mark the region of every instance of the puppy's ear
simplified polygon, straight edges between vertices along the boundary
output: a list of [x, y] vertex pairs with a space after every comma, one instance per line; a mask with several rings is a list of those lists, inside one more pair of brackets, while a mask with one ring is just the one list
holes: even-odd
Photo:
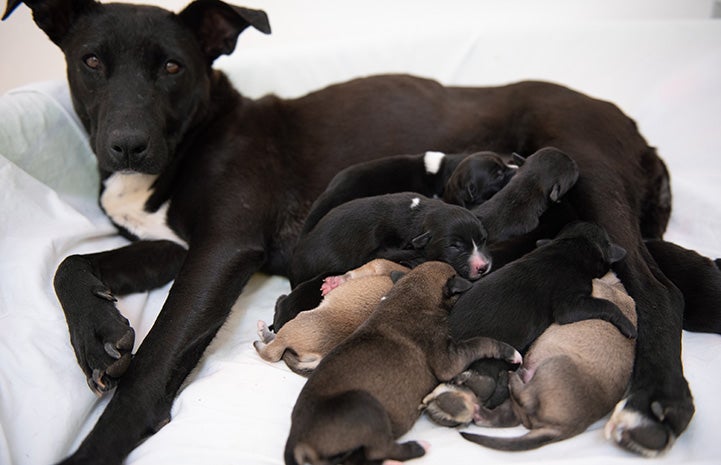
[[20, 3], [24, 3], [33, 11], [33, 19], [40, 29], [44, 31], [53, 43], [59, 46], [77, 17], [89, 11], [93, 8], [98, 7], [99, 3], [93, 0], [8, 0], [2, 20], [6, 20]]
[[523, 165], [526, 161], [526, 158], [515, 152], [513, 152], [512, 155], [512, 162], [518, 166], [519, 167]]
[[624, 248], [616, 244], [611, 244], [608, 249], [608, 262], [611, 264], [618, 262], [626, 256], [627, 252]]
[[390, 277], [392, 281], [394, 284], [404, 276], [406, 275], [406, 272], [394, 270], [390, 273]]
[[558, 183], [554, 184], [550, 193], [550, 200], [556, 203], [558, 203], [559, 202], [561, 197], [561, 192], [560, 194], [561, 189], [560, 185]]
[[548, 244], [553, 241], [550, 239], [540, 239], [536, 241], [536, 248], [541, 247]]
[[458, 294], [461, 294], [469, 290], [472, 286], [471, 282], [459, 276], [452, 276], [447, 282], [444, 288], [444, 294], [446, 298], [451, 297]]
[[210, 64], [222, 54], [230, 54], [235, 49], [237, 38], [247, 27], [251, 26], [263, 33], [270, 34], [271, 30], [267, 15], [264, 11], [230, 5], [218, 0], [196, 0], [179, 13], [180, 19], [194, 31]]
[[430, 232], [427, 231], [416, 237], [411, 240], [411, 244], [414, 249], [421, 249], [425, 247], [428, 243], [432, 237]]

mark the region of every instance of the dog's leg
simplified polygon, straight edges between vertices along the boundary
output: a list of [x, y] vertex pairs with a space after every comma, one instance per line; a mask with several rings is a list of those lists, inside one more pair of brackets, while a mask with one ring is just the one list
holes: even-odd
[[195, 239], [170, 290], [168, 298], [151, 330], [139, 348], [125, 375], [119, 381], [116, 391], [97, 423], [72, 457], [62, 464], [92, 464], [119, 465], [134, 447], [169, 421], [172, 403], [182, 382], [196, 365], [205, 349], [227, 317], [234, 302], [253, 273], [260, 269], [266, 257], [262, 246], [251, 247], [247, 244], [263, 244], [261, 239], [254, 242], [250, 239], [243, 241], [244, 247], [237, 246], [237, 233], [219, 234], [203, 239]]
[[635, 338], [637, 334], [636, 328], [614, 303], [607, 300], [583, 295], [576, 298], [564, 299], [558, 302], [554, 303], [554, 319], [559, 324], [567, 324], [577, 322], [582, 320], [599, 319], [606, 321], [616, 326], [623, 335], [628, 338]]
[[74, 255], [65, 259], [58, 268], [54, 280], [55, 290], [65, 313], [71, 340], [78, 362], [86, 376], [90, 387], [98, 396], [114, 387], [118, 379], [128, 368], [134, 343], [134, 331], [115, 306], [115, 296], [148, 290], [164, 285], [175, 277], [185, 256], [185, 249], [178, 244], [168, 241], [140, 241], [119, 249], [88, 255]]
[[683, 298], [679, 291], [657, 268], [643, 245], [639, 244], [638, 248], [632, 249], [626, 259], [618, 264], [617, 273], [630, 295], [636, 300], [638, 319], [638, 334], [635, 364], [628, 395], [619, 405], [610, 421], [609, 433], [612, 439], [623, 447], [646, 456], [655, 456], [671, 447], [674, 441], [687, 427], [695, 411], [691, 394], [683, 373], [681, 358], [681, 335], [683, 311]]
[[429, 363], [435, 375], [442, 382], [449, 381], [464, 370], [475, 360], [487, 358], [502, 359], [512, 364], [520, 364], [522, 360], [520, 353], [510, 345], [494, 339], [485, 337], [475, 337], [459, 343], [450, 342], [446, 350], [439, 350], [430, 355]]

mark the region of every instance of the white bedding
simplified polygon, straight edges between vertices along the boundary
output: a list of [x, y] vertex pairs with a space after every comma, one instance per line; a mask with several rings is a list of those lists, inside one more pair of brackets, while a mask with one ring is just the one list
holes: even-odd
[[[640, 130], [670, 166], [675, 206], [666, 238], [711, 257], [721, 257], [721, 211], [718, 207], [721, 183], [721, 21], [706, 19], [528, 21], [511, 26], [473, 18], [482, 13], [468, 2], [466, 11], [424, 23], [404, 17], [396, 29], [367, 23], [368, 34], [342, 34], [344, 28], [334, 22], [332, 38], [321, 34], [311, 14], [304, 19], [315, 32], [307, 41], [280, 40], [244, 50], [242, 36], [236, 53], [217, 62], [249, 97], [271, 92], [289, 97], [356, 76], [382, 72], [409, 72], [438, 79], [446, 84], [493, 85], [524, 79], [552, 80], [615, 103], [638, 122]], [[52, 289], [52, 277], [59, 262], [68, 254], [97, 251], [125, 244], [97, 207], [97, 176], [85, 136], [71, 108], [65, 83], [52, 81], [15, 90], [0, 98], [0, 465], [52, 464], [73, 450], [95, 422], [107, 401], [93, 396], [74, 358], [63, 315]], [[291, 409], [304, 380], [281, 364], [267, 364], [252, 349], [257, 319], [271, 320], [276, 298], [290, 288], [284, 278], [257, 275], [253, 278], [194, 373], [187, 380], [172, 409], [172, 422], [137, 448], [127, 459], [127, 465], [280, 464], [289, 427]], [[405, 438], [427, 440], [432, 446], [426, 457], [409, 463], [426, 464], [568, 463], [577, 464], [680, 463], [721, 464], [721, 400], [721, 335], [683, 332], [683, 362], [698, 409], [688, 429], [668, 454], [656, 459], [643, 459], [618, 448], [603, 438], [601, 421], [578, 437], [531, 452], [509, 453], [491, 451], [463, 440], [454, 429], [436, 427], [423, 417]], [[169, 289], [121, 298], [119, 305], [137, 331], [137, 345], [148, 331]], [[268, 10], [275, 29], [292, 20], [286, 14], [274, 24], [274, 11]], [[520, 434], [521, 428], [497, 430], [497, 434]], [[364, 11], [366, 20], [375, 12]], [[393, 23], [386, 17], [381, 25]]]

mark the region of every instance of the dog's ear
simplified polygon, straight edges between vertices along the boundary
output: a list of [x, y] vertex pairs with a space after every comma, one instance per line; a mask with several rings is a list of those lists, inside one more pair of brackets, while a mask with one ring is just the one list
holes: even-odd
[[541, 247], [548, 244], [552, 242], [552, 240], [550, 239], [540, 239], [536, 241], [536, 248]]
[[550, 193], [550, 200], [556, 203], [560, 202], [561, 195], [560, 193], [561, 189], [560, 185], [558, 183], [554, 184]]
[[448, 279], [444, 288], [444, 293], [445, 297], [449, 298], [455, 295], [464, 293], [469, 290], [472, 286], [471, 282], [461, 277], [456, 275]]
[[263, 33], [270, 34], [271, 30], [267, 14], [263, 11], [230, 5], [219, 0], [196, 0], [179, 13], [180, 18], [194, 31], [210, 64], [222, 54], [230, 54], [235, 49], [237, 38], [247, 27], [251, 26]]
[[512, 155], [512, 162], [518, 166], [518, 167], [522, 166], [525, 162], [526, 158], [515, 152], [513, 152]]
[[627, 252], [624, 248], [616, 244], [610, 244], [608, 251], [608, 262], [611, 264], [618, 262], [626, 256]]
[[411, 244], [414, 249], [421, 249], [425, 247], [428, 243], [432, 237], [430, 232], [427, 231], [416, 237], [411, 240]]
[[406, 275], [406, 272], [395, 270], [390, 272], [390, 277], [391, 279], [394, 284], [398, 282], [402, 277]]
[[95, 7], [99, 6], [99, 2], [91, 0], [8, 0], [2, 20], [6, 20], [20, 3], [24, 3], [33, 11], [33, 19], [40, 29], [44, 31], [53, 43], [59, 46], [77, 17]]

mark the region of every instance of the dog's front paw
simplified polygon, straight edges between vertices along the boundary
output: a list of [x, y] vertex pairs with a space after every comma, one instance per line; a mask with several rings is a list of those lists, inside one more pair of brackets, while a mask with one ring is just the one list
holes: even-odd
[[647, 457], [654, 457], [668, 450], [673, 444], [675, 440], [686, 428], [694, 413], [694, 407], [690, 395], [670, 402], [665, 406], [659, 401], [648, 401], [648, 396], [641, 394], [632, 395], [618, 403], [605, 427], [605, 435], [622, 447], [631, 451]]
[[478, 412], [479, 406], [478, 400], [471, 390], [465, 387], [452, 384], [441, 384], [423, 399], [422, 404], [420, 408], [425, 410], [431, 420], [442, 426], [453, 427], [462, 425], [466, 425], [473, 421]]
[[135, 333], [128, 320], [122, 316], [115, 306], [115, 299], [107, 289], [92, 290], [94, 299], [94, 310], [85, 314], [83, 320], [70, 325], [71, 339], [78, 361], [86, 376], [90, 389], [99, 396], [112, 389], [117, 383], [118, 378], [127, 370], [131, 362], [135, 337]]

